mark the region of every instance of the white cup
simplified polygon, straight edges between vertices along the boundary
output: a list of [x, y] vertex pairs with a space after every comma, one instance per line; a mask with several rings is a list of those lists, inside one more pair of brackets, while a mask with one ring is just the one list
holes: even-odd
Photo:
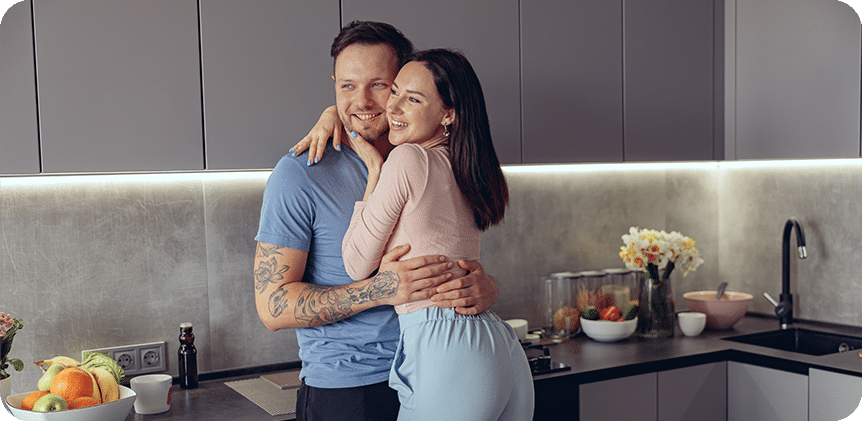
[[137, 414], [155, 414], [165, 412], [170, 410], [172, 377], [166, 374], [150, 374], [135, 377], [130, 380], [131, 389], [137, 394], [134, 404], [134, 409]]
[[706, 316], [704, 313], [696, 312], [682, 312], [678, 314], [680, 328], [685, 336], [698, 336], [704, 329], [706, 321]]
[[526, 338], [528, 330], [528, 324], [527, 320], [523, 319], [511, 319], [504, 321], [512, 327], [520, 341], [524, 341]]

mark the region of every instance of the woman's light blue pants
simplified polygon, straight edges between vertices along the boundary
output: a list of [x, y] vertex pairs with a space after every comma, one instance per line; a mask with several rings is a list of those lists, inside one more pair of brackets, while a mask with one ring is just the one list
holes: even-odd
[[490, 311], [474, 316], [459, 315], [451, 308], [428, 307], [399, 317], [401, 336], [388, 384], [397, 391], [401, 403], [398, 420], [467, 420], [471, 421], [494, 420], [531, 420], [533, 416], [534, 400], [533, 380], [524, 351], [511, 327]]

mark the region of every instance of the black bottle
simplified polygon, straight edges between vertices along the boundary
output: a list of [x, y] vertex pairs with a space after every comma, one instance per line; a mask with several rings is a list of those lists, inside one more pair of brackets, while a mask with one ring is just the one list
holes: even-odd
[[196, 349], [194, 345], [194, 336], [191, 323], [182, 323], [180, 326], [181, 331], [179, 336], [180, 344], [178, 352], [179, 376], [179, 383], [181, 388], [186, 389], [198, 388], [198, 377], [196, 353]]

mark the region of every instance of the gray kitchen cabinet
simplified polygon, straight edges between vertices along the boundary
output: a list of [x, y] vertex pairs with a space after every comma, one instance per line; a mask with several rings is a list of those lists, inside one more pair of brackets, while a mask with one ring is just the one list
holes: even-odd
[[299, 1], [253, 0], [204, 0], [200, 2], [202, 71], [203, 76], [206, 165], [208, 169], [272, 168], [285, 153], [311, 129], [324, 108], [334, 103], [334, 92], [332, 79], [333, 61], [329, 54], [332, 41], [340, 28], [338, 0], [303, 0]]
[[36, 105], [34, 57], [30, 1], [22, 1], [13, 5], [7, 10], [0, 23], [0, 152], [0, 174], [33, 174], [40, 173], [39, 146]]
[[521, 2], [521, 44], [523, 140], [523, 163], [598, 162], [620, 162], [623, 158], [623, 76], [622, 3], [618, 1], [596, 0], [535, 0]]
[[710, 160], [724, 158], [715, 156], [714, 144], [722, 141], [721, 104], [717, 102], [715, 80], [721, 80], [720, 67], [716, 65], [716, 47], [714, 38], [716, 27], [715, 6], [712, 1], [667, 0], [624, 1], [624, 105], [624, 161]]
[[479, 1], [441, 0], [341, 0], [342, 22], [346, 24], [354, 20], [372, 20], [388, 22], [399, 29], [412, 41], [417, 49], [438, 48], [451, 48], [459, 50], [469, 59], [480, 80], [487, 105], [494, 147], [502, 164], [521, 163], [520, 82], [518, 0], [485, 0]]
[[727, 142], [734, 142], [737, 159], [860, 157], [860, 36], [860, 20], [852, 8], [844, 2], [837, 0], [727, 0], [727, 27], [736, 27], [735, 42], [727, 43], [729, 64], [736, 80], [728, 88], [729, 128]]
[[723, 158], [723, 148], [715, 148], [722, 140], [723, 125], [714, 122], [721, 117], [721, 89], [714, 82], [723, 68], [715, 65], [722, 57], [714, 39], [717, 15], [712, 1], [660, 0], [629, 2], [578, 0], [573, 2], [553, 1], [523, 2], [521, 7], [523, 148], [524, 163], [704, 160]]
[[687, 420], [710, 421], [727, 421], [727, 362], [719, 362], [658, 372], [657, 392], [658, 400], [658, 419], [664, 421], [680, 421]]
[[40, 117], [43, 172], [187, 170], [200, 170], [204, 168], [201, 110], [201, 88], [197, 0], [150, 1], [128, 0], [34, 0], [34, 28]]
[[838, 420], [845, 419], [854, 412], [858, 412], [855, 416], [862, 414], [862, 378], [828, 371], [811, 368], [809, 372], [809, 419], [814, 420]]
[[657, 420], [657, 372], [583, 384], [579, 385], [579, 415], [581, 420], [621, 420], [625, 419], [643, 421]]
[[808, 420], [808, 376], [774, 369], [730, 361], [727, 370], [727, 385], [728, 389], [727, 421], [745, 421], [750, 420], [767, 421], [776, 420], [791, 421]]

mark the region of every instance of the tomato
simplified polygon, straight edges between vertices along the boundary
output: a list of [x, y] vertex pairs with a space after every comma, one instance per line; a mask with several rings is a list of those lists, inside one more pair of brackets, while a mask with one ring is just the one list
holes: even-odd
[[620, 319], [622, 314], [621, 310], [617, 307], [612, 305], [601, 310], [600, 313], [600, 320], [617, 321]]

